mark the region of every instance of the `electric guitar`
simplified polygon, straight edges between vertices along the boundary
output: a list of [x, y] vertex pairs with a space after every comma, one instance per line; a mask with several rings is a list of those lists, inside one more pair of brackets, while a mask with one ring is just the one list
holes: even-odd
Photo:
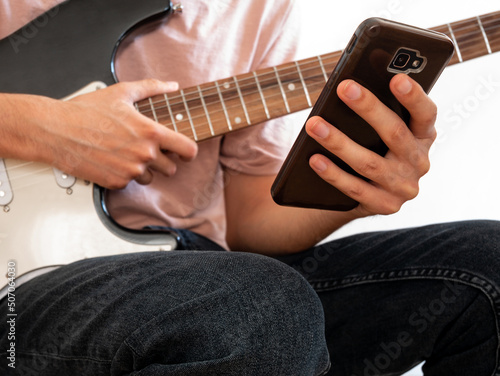
[[[63, 264], [88, 257], [146, 251], [175, 250], [178, 239], [174, 233], [159, 231], [141, 231], [125, 228], [116, 223], [106, 209], [106, 190], [97, 185], [73, 177], [44, 164], [10, 159], [0, 159], [0, 269], [11, 259], [17, 260], [17, 274], [46, 265]], [[116, 83], [114, 60], [117, 49], [126, 36], [142, 24], [170, 16], [180, 17], [181, 5], [165, 4], [165, 0], [70, 0], [59, 5], [0, 42], [0, 92], [37, 94], [57, 98], [66, 98]], [[142, 114], [197, 141], [201, 141], [291, 113], [312, 107], [341, 56], [341, 51], [331, 53], [207, 83], [139, 101], [134, 105]], [[450, 65], [492, 53], [500, 50], [500, 11], [440, 26], [432, 29], [448, 35], [456, 44], [456, 51]]]

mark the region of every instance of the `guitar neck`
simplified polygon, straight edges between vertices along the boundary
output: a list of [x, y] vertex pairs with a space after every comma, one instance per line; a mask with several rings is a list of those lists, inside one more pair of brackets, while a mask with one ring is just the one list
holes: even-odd
[[[136, 108], [144, 115], [164, 125], [170, 129], [183, 134], [196, 141], [201, 141], [292, 113], [312, 107], [341, 56], [342, 51], [337, 51], [332, 53], [280, 65], [212, 82], [149, 98], [136, 103]], [[448, 65], [455, 64], [500, 51], [500, 12], [495, 12], [440, 26], [430, 29], [445, 34], [452, 39], [455, 45], [455, 53]]]

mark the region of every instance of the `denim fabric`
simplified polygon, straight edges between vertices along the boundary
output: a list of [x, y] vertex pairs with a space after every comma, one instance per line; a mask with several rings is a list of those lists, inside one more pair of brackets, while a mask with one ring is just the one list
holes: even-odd
[[318, 293], [325, 310], [326, 334], [332, 365], [329, 375], [363, 376], [382, 375], [399, 375], [425, 360], [423, 371], [426, 376], [483, 376], [500, 375], [499, 352], [500, 334], [500, 222], [488, 221], [467, 221], [412, 229], [356, 235], [324, 244], [300, 254], [279, 258], [304, 275]]
[[[19, 288], [16, 295], [16, 369], [8, 368], [6, 359], [8, 346], [5, 323], [0, 326], [0, 375], [94, 376], [105, 375], [298, 375], [323, 375], [330, 365], [324, 334], [324, 321], [321, 303], [309, 284], [293, 269], [275, 260], [259, 255], [213, 251], [173, 251], [141, 253], [83, 260], [60, 268], [31, 280]], [[5, 299], [0, 306], [1, 312], [7, 312]], [[201, 237], [200, 243], [217, 247]], [[193, 241], [197, 236], [189, 235], [184, 241]]]
[[[187, 231], [179, 232], [184, 246], [196, 249], [212, 249], [218, 251], [181, 251], [139, 254], [83, 260], [38, 277], [18, 290], [17, 363], [16, 375], [317, 375], [326, 372], [328, 365], [327, 345], [332, 363], [329, 375], [361, 376], [370, 375], [399, 375], [424, 360], [425, 375], [456, 376], [499, 376], [500, 268], [500, 221], [471, 221], [357, 235], [323, 244], [298, 254], [277, 258], [280, 262], [264, 256], [226, 252], [208, 240]], [[6, 349], [6, 326], [0, 326], [1, 350]], [[9, 374], [4, 362], [6, 355], [2, 353], [0, 375]], [[5, 312], [5, 301], [0, 307]]]

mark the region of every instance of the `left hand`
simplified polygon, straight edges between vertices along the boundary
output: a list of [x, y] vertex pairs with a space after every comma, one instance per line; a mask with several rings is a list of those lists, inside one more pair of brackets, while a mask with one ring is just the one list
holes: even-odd
[[343, 160], [361, 175], [370, 180], [366, 181], [346, 172], [338, 167], [325, 156], [317, 154], [311, 157], [310, 166], [327, 182], [360, 203], [353, 211], [361, 217], [377, 214], [391, 214], [397, 212], [405, 202], [416, 197], [419, 190], [418, 181], [430, 169], [429, 150], [436, 137], [435, 122], [437, 114], [437, 107], [415, 81], [403, 74], [397, 74], [390, 82], [390, 90], [404, 107], [410, 112], [411, 119], [408, 127], [400, 117], [387, 107], [365, 88], [351, 80], [343, 81], [338, 87], [337, 93], [340, 99], [374, 128], [389, 149], [385, 156], [381, 156], [357, 144], [336, 128], [319, 117], [312, 117], [306, 124], [307, 133], [322, 145]]

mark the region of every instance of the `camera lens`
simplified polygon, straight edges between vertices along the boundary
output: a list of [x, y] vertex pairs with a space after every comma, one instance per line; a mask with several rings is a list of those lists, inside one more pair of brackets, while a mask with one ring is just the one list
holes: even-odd
[[408, 62], [410, 58], [410, 55], [406, 53], [399, 53], [396, 57], [394, 61], [394, 66], [398, 68], [402, 68], [405, 67]]

